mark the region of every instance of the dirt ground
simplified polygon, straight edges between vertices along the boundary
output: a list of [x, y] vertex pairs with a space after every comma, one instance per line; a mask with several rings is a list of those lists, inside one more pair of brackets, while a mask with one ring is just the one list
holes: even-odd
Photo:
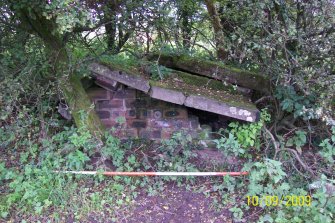
[[174, 223], [197, 222], [211, 223], [218, 222], [232, 222], [230, 218], [231, 214], [227, 209], [217, 213], [213, 208], [211, 198], [206, 198], [204, 194], [189, 191], [184, 188], [179, 188], [170, 184], [161, 195], [149, 197], [144, 194], [142, 194], [137, 198], [135, 207], [131, 214], [122, 222], [155, 222]]
[[[150, 196], [145, 192], [140, 193], [132, 205], [127, 208], [119, 210], [116, 221], [108, 217], [108, 215], [100, 215], [97, 213], [91, 213], [85, 222], [94, 223], [106, 222], [139, 223], [186, 223], [190, 222], [195, 223], [210, 223], [233, 222], [231, 213], [229, 212], [228, 208], [219, 212], [215, 211], [212, 205], [212, 197], [207, 197], [202, 193], [198, 193], [190, 191], [183, 187], [178, 187], [172, 184], [170, 184], [165, 186], [164, 191], [160, 194], [154, 196]], [[65, 222], [70, 223], [75, 222], [73, 218], [70, 215]]]

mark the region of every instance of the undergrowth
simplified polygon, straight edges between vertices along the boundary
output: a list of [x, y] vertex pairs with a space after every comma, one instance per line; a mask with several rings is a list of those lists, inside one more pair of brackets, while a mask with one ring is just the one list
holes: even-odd
[[[20, 72], [14, 73], [15, 66], [7, 61], [1, 61], [9, 75], [1, 79], [0, 146], [0, 214], [2, 220], [17, 219], [31, 221], [31, 218], [40, 216], [60, 222], [64, 222], [67, 215], [72, 214], [76, 220], [80, 221], [95, 211], [108, 210], [106, 214], [116, 223], [119, 219], [116, 210], [130, 207], [140, 190], [146, 191], [148, 195], [156, 195], [165, 189], [164, 184], [172, 182], [190, 189], [196, 184], [197, 191], [209, 196], [211, 192], [217, 193], [212, 205], [218, 211], [228, 207], [234, 220], [251, 219], [254, 214], [259, 216], [259, 222], [334, 222], [334, 190], [335, 127], [323, 126], [326, 131], [321, 135], [312, 133], [311, 128], [297, 128], [272, 134], [271, 125], [274, 121], [266, 110], [262, 111], [260, 122], [250, 124], [233, 122], [229, 124], [228, 128], [219, 132], [220, 137], [214, 140], [216, 147], [226, 157], [234, 157], [240, 160], [241, 165], [230, 166], [226, 164], [200, 168], [191, 161], [197, 156], [194, 150], [199, 148], [194, 145], [190, 136], [181, 132], [175, 134], [171, 139], [163, 141], [152, 153], [136, 153], [136, 151], [147, 151], [149, 143], [132, 141], [123, 142], [106, 132], [103, 142], [90, 135], [86, 127], [75, 128], [70, 121], [62, 120], [56, 111], [57, 103], [63, 100], [56, 81], [50, 77], [50, 81], [36, 81], [41, 77], [48, 76], [49, 66], [39, 66], [48, 62], [36, 51], [30, 53], [32, 59]], [[213, 170], [224, 171], [249, 171], [249, 177], [239, 177], [207, 178], [210, 182], [210, 189], [204, 185], [197, 185], [197, 179], [190, 177], [185, 179], [180, 177], [145, 178], [118, 177], [108, 178], [98, 175], [93, 177], [60, 173], [54, 171], [81, 170], [94, 170], [103, 171], [107, 169], [106, 161], [117, 171], [209, 171]], [[277, 90], [277, 97], [282, 101], [279, 105], [284, 112], [292, 112], [296, 118], [308, 119], [311, 114], [300, 114], [307, 109], [311, 109], [311, 99], [305, 100], [292, 91]], [[312, 202], [308, 205], [294, 205], [284, 198], [291, 195], [298, 196], [311, 196]], [[270, 196], [272, 200], [267, 203], [254, 203], [255, 208], [247, 202], [247, 196], [260, 198]], [[99, 166], [91, 160], [97, 153]], [[132, 66], [134, 62], [130, 61], [127, 65]], [[122, 64], [123, 59], [115, 62]], [[33, 75], [35, 79], [31, 81]]]

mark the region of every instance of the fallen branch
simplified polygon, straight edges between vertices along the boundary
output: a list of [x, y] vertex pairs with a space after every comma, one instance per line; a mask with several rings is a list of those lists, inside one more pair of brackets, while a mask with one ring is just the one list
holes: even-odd
[[264, 126], [264, 128], [266, 132], [270, 137], [272, 141], [275, 148], [275, 154], [273, 159], [276, 159], [278, 153], [283, 151], [287, 151], [293, 154], [303, 168], [309, 172], [315, 180], [316, 176], [315, 173], [313, 171], [308, 165], [304, 163], [296, 150], [288, 148], [280, 149], [279, 144], [275, 139], [272, 133]]
[[302, 167], [310, 173], [315, 180], [316, 178], [316, 176], [312, 169], [306, 164], [304, 163], [296, 150], [288, 148], [284, 148], [284, 149], [279, 150], [279, 152], [286, 151], [288, 151], [295, 155], [295, 157], [298, 161]]
[[275, 148], [275, 154], [273, 159], [275, 159], [277, 155], [277, 153], [278, 153], [280, 149], [279, 150], [279, 145], [277, 144], [279, 144], [275, 139], [272, 133], [264, 126], [265, 127], [263, 127], [265, 131], [270, 137], [273, 144]]
[[256, 105], [267, 100], [273, 100], [273, 97], [271, 96], [264, 96], [254, 102]]

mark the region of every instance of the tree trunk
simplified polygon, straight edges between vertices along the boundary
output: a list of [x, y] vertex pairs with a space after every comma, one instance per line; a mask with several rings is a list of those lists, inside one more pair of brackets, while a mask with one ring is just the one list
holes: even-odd
[[183, 47], [188, 50], [190, 49], [191, 41], [191, 25], [189, 20], [191, 19], [191, 13], [188, 11], [187, 6], [188, 5], [183, 4], [180, 7], [180, 11], [181, 29], [183, 41], [182, 40], [183, 46]]
[[54, 74], [60, 82], [60, 87], [64, 94], [65, 100], [69, 106], [76, 125], [79, 128], [85, 126], [91, 134], [101, 139], [104, 131], [104, 127], [100, 119], [95, 112], [93, 107], [91, 106], [91, 102], [82, 85], [78, 73], [74, 70], [69, 69], [71, 66], [66, 48], [66, 44], [64, 36], [57, 33], [57, 25], [55, 21], [46, 19], [44, 16], [37, 13], [32, 10], [28, 13], [28, 10], [21, 9], [19, 13], [21, 22], [34, 32], [39, 35], [42, 40], [44, 41], [46, 52], [52, 63], [52, 68]]
[[224, 38], [223, 28], [221, 23], [220, 18], [214, 4], [214, 1], [212, 0], [205, 0], [205, 2], [210, 19], [213, 26], [215, 39], [217, 50], [217, 56], [220, 60], [224, 60], [227, 58], [228, 54], [228, 53], [224, 48], [224, 42], [225, 36]]
[[64, 94], [65, 99], [69, 106], [71, 111], [72, 116], [78, 128], [84, 127], [88, 129], [91, 134], [97, 137], [101, 138], [103, 135], [105, 129], [100, 119], [97, 115], [91, 102], [82, 85], [79, 77], [74, 73], [68, 77], [64, 78], [61, 82], [61, 88]]
[[117, 21], [117, 14], [116, 7], [119, 7], [111, 1], [107, 1], [105, 6], [104, 7], [104, 13], [103, 18], [106, 23], [105, 26], [106, 33], [107, 39], [107, 47], [109, 51], [113, 54], [117, 54], [116, 51], [116, 41]]
[[[106, 22], [105, 27], [106, 31], [107, 39], [108, 50], [113, 54], [118, 54], [121, 50], [130, 37], [134, 30], [134, 27], [129, 30], [124, 30], [124, 25], [125, 27], [126, 22], [133, 23], [132, 19], [126, 3], [123, 11], [121, 8], [122, 1], [106, 1], [106, 5], [104, 8], [104, 13], [103, 20]], [[121, 11], [121, 17], [119, 17], [119, 11]]]
[[74, 70], [67, 71], [70, 66], [68, 59], [68, 55], [65, 49], [65, 45], [61, 50], [52, 48], [48, 42], [47, 48], [51, 57], [54, 58], [51, 60], [55, 61], [54, 68], [54, 72], [59, 78], [60, 87], [64, 95], [65, 100], [69, 107], [73, 118], [75, 123], [78, 128], [84, 127], [88, 129], [91, 134], [96, 137], [101, 138], [103, 135], [105, 129], [100, 119], [97, 115], [95, 111], [91, 101], [86, 92], [81, 82], [80, 75]]

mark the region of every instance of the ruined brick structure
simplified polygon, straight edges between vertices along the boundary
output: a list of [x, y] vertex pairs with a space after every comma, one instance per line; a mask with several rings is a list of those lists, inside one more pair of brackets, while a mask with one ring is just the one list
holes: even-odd
[[137, 137], [157, 140], [158, 139], [169, 139], [173, 133], [177, 131], [184, 131], [196, 137], [201, 130], [198, 119], [198, 117], [189, 115], [185, 106], [178, 105], [151, 98], [149, 95], [135, 89], [124, 87], [120, 89], [109, 90], [96, 86], [88, 89], [87, 91], [93, 102], [94, 102], [97, 113], [106, 127], [115, 129], [112, 134], [120, 138]]
[[[217, 80], [217, 76], [213, 77], [211, 71], [199, 72], [200, 61], [196, 62], [193, 66], [179, 67], [184, 70], [193, 70], [189, 73], [170, 69], [169, 74], [160, 80], [154, 80], [150, 74], [143, 72], [138, 66], [128, 66], [111, 61], [99, 63], [95, 62], [89, 65], [95, 86], [88, 89], [88, 93], [94, 102], [97, 113], [107, 128], [113, 129], [113, 134], [121, 138], [135, 137], [153, 139], [166, 139], [171, 137], [174, 132], [183, 131], [190, 134], [194, 138], [208, 139], [211, 131], [223, 127], [218, 123], [226, 117], [248, 122], [258, 121], [260, 117], [260, 112], [251, 100], [250, 89], [246, 87], [251, 83], [251, 89], [258, 90], [258, 83], [266, 83], [266, 79], [256, 74], [220, 66], [221, 81]], [[207, 119], [214, 114], [218, 117], [211, 120], [212, 126]], [[235, 87], [231, 84], [223, 84], [227, 81], [242, 85]], [[218, 64], [209, 63], [210, 68], [216, 67], [218, 69]], [[199, 126], [199, 116], [201, 123], [209, 124]], [[207, 112], [202, 114], [198, 111]], [[192, 113], [198, 116], [189, 115]]]

